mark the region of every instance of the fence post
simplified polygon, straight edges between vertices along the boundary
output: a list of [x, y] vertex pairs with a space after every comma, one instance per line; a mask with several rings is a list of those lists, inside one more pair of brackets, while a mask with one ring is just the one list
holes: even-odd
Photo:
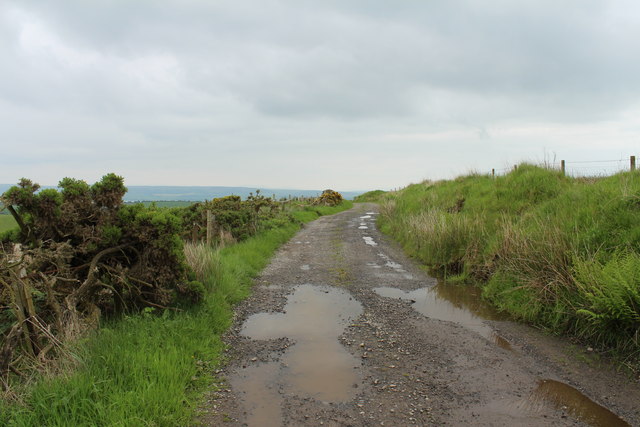
[[213, 218], [211, 210], [207, 210], [207, 227], [206, 242], [207, 246], [211, 246], [212, 234], [213, 222]]
[[631, 155], [633, 156], [630, 156], [630, 169], [631, 171], [635, 171], [636, 169], [636, 159], [635, 155]]
[[566, 175], [566, 171], [565, 160], [561, 160], [561, 172], [563, 176]]

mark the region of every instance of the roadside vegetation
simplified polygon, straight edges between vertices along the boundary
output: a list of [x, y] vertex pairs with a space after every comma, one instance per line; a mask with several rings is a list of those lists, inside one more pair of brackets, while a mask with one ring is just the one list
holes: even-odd
[[[253, 278], [262, 270], [275, 250], [298, 230], [302, 222], [350, 208], [350, 201], [327, 207], [316, 200], [275, 201], [256, 194], [252, 199], [234, 202], [233, 210], [218, 198], [202, 204], [202, 211], [194, 211], [191, 204], [185, 208], [165, 208], [122, 205], [123, 179], [111, 174], [91, 187], [81, 181], [64, 179], [59, 190], [39, 190], [27, 179], [2, 196], [7, 206], [11, 205], [23, 225], [3, 235], [0, 318], [2, 327], [0, 424], [21, 426], [112, 425], [189, 425], [205, 390], [212, 385], [214, 368], [223, 362], [221, 335], [231, 323], [233, 305], [249, 294]], [[215, 234], [211, 233], [209, 246], [202, 239], [203, 215], [217, 204], [225, 205], [216, 211]], [[239, 209], [244, 225], [234, 216], [225, 217], [224, 213]], [[164, 281], [143, 274], [157, 270]], [[86, 219], [71, 218], [73, 213], [90, 213]], [[87, 282], [92, 292], [77, 293]], [[152, 299], [155, 293], [166, 296], [162, 300]], [[19, 259], [15, 256], [17, 248], [22, 255]], [[144, 264], [156, 261], [164, 265]]]
[[369, 202], [379, 202], [385, 194], [387, 194], [385, 191], [381, 190], [374, 190], [362, 194], [357, 196], [354, 198], [354, 202], [360, 203]]
[[482, 287], [482, 296], [515, 318], [575, 337], [595, 347], [615, 352], [628, 364], [637, 367], [640, 353], [640, 172], [628, 172], [602, 178], [570, 178], [556, 171], [523, 163], [508, 175], [496, 177], [473, 174], [446, 181], [428, 182], [412, 185], [398, 192], [375, 196], [382, 200], [380, 228], [398, 240], [409, 254], [428, 266], [437, 274], [450, 280], [474, 283]]

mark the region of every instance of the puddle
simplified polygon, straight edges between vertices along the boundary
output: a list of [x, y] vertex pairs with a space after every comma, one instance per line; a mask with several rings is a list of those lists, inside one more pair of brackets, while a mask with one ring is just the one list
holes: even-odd
[[[413, 280], [413, 275], [409, 273], [404, 269], [402, 265], [393, 261], [390, 257], [383, 253], [378, 253], [378, 256], [382, 258], [385, 262], [384, 266], [393, 269], [397, 273], [398, 273], [405, 279], [409, 280]], [[386, 278], [394, 278], [394, 273], [381, 273], [376, 275], [377, 277]]]
[[377, 246], [378, 244], [374, 241], [372, 237], [368, 236], [363, 236], [363, 238], [366, 244], [372, 246]]
[[594, 402], [586, 396], [576, 389], [564, 383], [549, 379], [539, 380], [537, 388], [533, 392], [530, 399], [533, 405], [550, 404], [556, 407], [556, 409], [563, 409], [580, 421], [596, 427], [631, 427], [628, 423], [609, 410]]
[[301, 266], [300, 265], [300, 269], [304, 271], [308, 271], [310, 270], [310, 266], [307, 264], [305, 264]]
[[368, 229], [368, 227], [363, 225], [362, 225], [357, 228], [363, 230], [365, 229]]
[[368, 214], [367, 215], [361, 216], [360, 215], [360, 219], [368, 219], [372, 218], [372, 216]]
[[373, 268], [378, 269], [382, 268], [382, 267], [374, 262], [369, 262], [368, 261], [367, 266]]
[[402, 265], [398, 263], [391, 261], [387, 261], [385, 264], [385, 266], [389, 267], [395, 270], [403, 272], [407, 270], [404, 270]]
[[367, 212], [366, 215], [375, 215], [378, 213], [374, 212]]
[[[247, 410], [255, 421], [253, 425], [264, 425], [259, 418], [261, 414], [273, 413], [275, 405], [279, 409], [281, 395], [274, 401], [272, 390], [274, 384], [280, 384], [285, 393], [293, 393], [326, 402], [345, 402], [352, 399], [361, 380], [357, 369], [360, 365], [360, 361], [350, 354], [337, 340], [347, 325], [362, 313], [362, 306], [344, 290], [306, 284], [295, 287], [293, 293], [289, 295], [283, 313], [261, 313], [250, 316], [243, 326], [241, 334], [257, 340], [275, 339], [287, 337], [296, 343], [289, 347], [281, 358], [279, 368], [272, 379], [267, 371], [254, 375], [247, 375], [247, 380], [238, 383], [239, 390], [252, 398], [252, 402], [247, 402]], [[265, 370], [272, 369], [271, 364], [263, 364]]]
[[243, 396], [243, 400], [247, 410], [247, 425], [254, 426], [277, 427], [281, 425], [282, 411], [278, 401], [280, 397], [278, 387], [275, 381], [277, 377], [279, 367], [277, 363], [269, 363], [246, 367], [235, 377], [230, 380], [231, 386], [235, 389], [240, 391]]
[[[389, 298], [398, 298], [412, 302], [412, 307], [417, 311], [427, 317], [445, 321], [455, 322], [481, 335], [502, 348], [513, 351], [508, 341], [500, 336], [489, 326], [481, 320], [500, 320], [504, 318], [480, 300], [475, 300], [479, 295], [473, 295], [472, 287], [449, 285], [440, 282], [437, 286], [419, 289], [407, 292], [397, 288], [385, 287], [374, 288], [374, 290], [378, 295]], [[473, 300], [473, 304], [468, 303]]]

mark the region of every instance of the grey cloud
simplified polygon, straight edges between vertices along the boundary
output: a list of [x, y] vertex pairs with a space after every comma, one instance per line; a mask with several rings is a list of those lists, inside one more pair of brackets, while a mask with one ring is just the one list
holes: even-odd
[[[573, 118], [577, 108], [589, 117], [608, 117], [638, 98], [640, 59], [635, 44], [640, 32], [636, 27], [619, 28], [612, 19], [608, 1], [573, 1], [560, 3], [548, 1], [496, 2], [450, 1], [420, 2], [229, 2], [116, 2], [106, 3], [66, 2], [31, 3], [31, 11], [38, 13], [61, 35], [81, 49], [92, 50], [105, 57], [123, 61], [146, 56], [173, 56], [185, 79], [179, 83], [215, 98], [228, 93], [264, 114], [282, 116], [331, 116], [342, 119], [387, 116], [402, 116], [416, 112], [416, 99], [410, 95], [422, 88], [499, 98], [510, 97], [510, 110], [538, 116], [548, 111], [550, 117]], [[166, 108], [175, 105], [175, 99], [136, 87], [136, 79], [90, 68], [87, 73], [78, 72], [72, 83], [79, 98], [94, 95], [91, 106], [108, 105], [110, 98], [123, 99], [122, 93], [140, 94], [142, 109], [160, 105]], [[45, 86], [67, 93], [68, 102], [74, 102], [74, 92], [65, 87], [66, 74], [57, 75], [55, 67], [43, 78], [27, 74], [25, 81], [40, 81], [31, 92], [44, 93]], [[137, 100], [132, 95], [125, 106], [116, 103], [115, 108], [136, 108]], [[178, 96], [191, 96], [185, 91]]]
[[[46, 139], [59, 150], [41, 150], [62, 161], [65, 152], [80, 160], [85, 153], [119, 165], [125, 161], [104, 147], [111, 141], [131, 157], [155, 160], [196, 152], [203, 158], [223, 158], [226, 164], [241, 154], [263, 156], [268, 152], [291, 152], [303, 158], [329, 148], [356, 160], [361, 151], [371, 150], [371, 159], [384, 158], [385, 134], [437, 135], [455, 130], [456, 137], [443, 137], [452, 151], [455, 143], [471, 149], [479, 143], [500, 143], [500, 128], [541, 124], [591, 124], [630, 116], [640, 100], [640, 47], [640, 6], [630, 0], [507, 1], [437, 0], [432, 1], [330, 0], [197, 1], [155, 0], [86, 2], [86, 1], [8, 1], [0, 4], [0, 112], [5, 140], [33, 148]], [[422, 156], [438, 148], [437, 139], [425, 137], [423, 144], [410, 147]], [[627, 129], [636, 126], [627, 119]], [[400, 154], [394, 166], [402, 164]]]

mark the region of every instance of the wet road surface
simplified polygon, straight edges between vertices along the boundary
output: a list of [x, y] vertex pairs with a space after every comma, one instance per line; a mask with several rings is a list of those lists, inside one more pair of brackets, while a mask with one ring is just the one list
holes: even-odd
[[594, 362], [583, 351], [525, 326], [514, 324], [481, 302], [475, 289], [439, 283], [401, 253], [399, 248], [376, 230], [376, 205], [362, 204], [351, 210], [310, 223], [278, 252], [258, 279], [252, 296], [238, 306], [235, 323], [227, 336], [229, 361], [220, 390], [212, 392], [202, 410], [201, 423], [211, 425], [286, 426], [319, 425], [335, 426], [476, 425], [508, 426], [573, 425], [614, 426], [639, 425], [639, 383]]

